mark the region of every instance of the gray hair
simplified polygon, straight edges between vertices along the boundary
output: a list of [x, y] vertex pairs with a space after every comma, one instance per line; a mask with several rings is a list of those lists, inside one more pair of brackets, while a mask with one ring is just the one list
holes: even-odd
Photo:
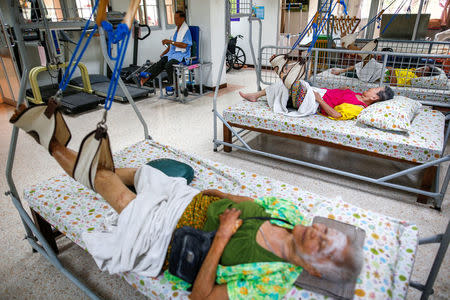
[[362, 248], [352, 243], [346, 252], [341, 253], [343, 256], [337, 261], [333, 261], [319, 262], [311, 256], [302, 257], [318, 271], [322, 276], [324, 278], [334, 282], [352, 282], [356, 280], [360, 273], [363, 265], [363, 253]]
[[379, 98], [379, 101], [384, 101], [392, 99], [394, 96], [394, 92], [389, 86], [385, 86], [384, 89], [384, 90], [379, 91], [377, 94]]

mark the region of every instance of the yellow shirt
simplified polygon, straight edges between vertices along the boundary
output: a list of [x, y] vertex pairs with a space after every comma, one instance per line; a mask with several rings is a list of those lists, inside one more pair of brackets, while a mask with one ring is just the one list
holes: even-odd
[[363, 109], [363, 107], [356, 105], [345, 103], [339, 105], [334, 107], [334, 109], [342, 115], [340, 118], [334, 118], [330, 116], [326, 116], [329, 118], [335, 120], [349, 120], [357, 117], [359, 114]]
[[397, 85], [400, 86], [410, 86], [411, 84], [411, 79], [416, 78], [417, 78], [417, 75], [415, 73], [415, 69], [400, 69], [396, 68], [395, 70], [394, 68], [396, 78], [397, 80]]

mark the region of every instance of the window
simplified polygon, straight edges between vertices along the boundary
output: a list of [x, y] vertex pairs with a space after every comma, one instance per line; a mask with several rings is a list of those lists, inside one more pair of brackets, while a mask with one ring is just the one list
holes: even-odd
[[78, 13], [78, 17], [84, 19], [88, 20], [90, 16], [92, 11], [92, 5], [91, 0], [76, 0], [76, 8]]
[[149, 26], [160, 26], [159, 20], [158, 5], [158, 1], [156, 0], [140, 0], [140, 5], [137, 16], [139, 22], [142, 22]]
[[44, 15], [49, 19], [54, 22], [63, 20], [63, 15], [61, 5], [59, 0], [42, 0], [45, 7], [40, 9], [37, 3], [33, 1], [24, 0], [20, 2], [22, 12], [24, 19], [28, 21], [32, 20], [34, 21], [38, 20], [42, 20], [42, 15], [46, 14]]
[[51, 21], [55, 22], [64, 20], [63, 14], [60, 1], [58, 0], [43, 0], [44, 5], [46, 9], [46, 16], [51, 19]]
[[20, 1], [20, 6], [22, 13], [24, 19], [27, 20], [31, 20], [31, 12], [32, 8], [31, 6], [31, 2], [27, 0], [22, 0], [24, 1]]
[[174, 16], [175, 12], [179, 10], [185, 12], [185, 0], [164, 0], [165, 4], [166, 18], [166, 24], [169, 25], [174, 25]]
[[167, 18], [166, 21], [167, 21], [166, 24], [170, 25], [174, 25], [174, 0], [165, 0], [166, 18]]

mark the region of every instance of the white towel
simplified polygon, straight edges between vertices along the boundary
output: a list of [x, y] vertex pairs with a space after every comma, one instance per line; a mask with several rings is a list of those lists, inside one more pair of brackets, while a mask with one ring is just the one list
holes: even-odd
[[[178, 30], [177, 39], [176, 37], [176, 42], [183, 42], [184, 37], [186, 33], [189, 29], [189, 27], [186, 22], [183, 22], [183, 23], [179, 29]], [[175, 49], [176, 51], [185, 52], [186, 50], [186, 48], [184, 48], [176, 47]]]
[[185, 179], [169, 177], [160, 171], [147, 165], [140, 168], [135, 175], [135, 185], [137, 193], [137, 197], [127, 205], [118, 217], [117, 223], [110, 226], [107, 232], [84, 232], [82, 236], [88, 251], [93, 257], [99, 268], [103, 271], [108, 271], [112, 274], [130, 271], [143, 276], [156, 276], [160, 273], [173, 232], [179, 219], [188, 205], [199, 191], [187, 185]]
[[316, 113], [319, 105], [315, 99], [314, 91], [318, 93], [322, 96], [326, 93], [325, 89], [315, 87], [311, 87], [306, 81], [300, 79], [300, 82], [307, 91], [304, 99], [297, 111], [290, 111], [286, 108], [287, 102], [289, 99], [289, 91], [283, 83], [281, 79], [278, 78], [276, 82], [266, 88], [267, 101], [270, 108], [276, 113], [294, 117], [304, 117], [310, 115], [312, 115]]

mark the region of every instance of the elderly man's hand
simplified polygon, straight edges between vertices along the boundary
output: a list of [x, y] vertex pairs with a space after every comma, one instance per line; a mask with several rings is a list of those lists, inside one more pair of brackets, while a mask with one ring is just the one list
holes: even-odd
[[202, 190], [202, 194], [205, 195], [216, 197], [222, 198], [222, 199], [226, 197], [224, 192], [219, 191], [221, 190], [213, 189]]
[[239, 228], [242, 224], [242, 220], [238, 218], [240, 217], [241, 211], [236, 209], [237, 208], [234, 208], [230, 209], [226, 209], [219, 217], [220, 223], [216, 236], [223, 239], [228, 241], [234, 234]]
[[167, 39], [163, 39], [165, 40], [162, 40], [162, 44], [165, 45], [167, 45], [171, 43], [171, 40]]

